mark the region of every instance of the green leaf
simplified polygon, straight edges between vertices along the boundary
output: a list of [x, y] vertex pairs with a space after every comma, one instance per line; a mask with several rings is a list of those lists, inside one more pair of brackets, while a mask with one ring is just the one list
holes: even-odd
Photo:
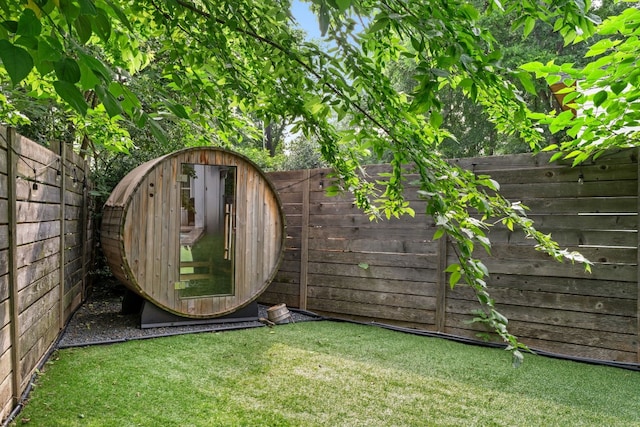
[[113, 3], [113, 1], [109, 0], [105, 0], [105, 2], [109, 5], [116, 15], [120, 21], [130, 32], [134, 32], [134, 30], [129, 21], [126, 14], [124, 12], [119, 6]]
[[93, 0], [79, 0], [80, 8], [80, 13], [84, 15], [89, 15], [94, 16], [97, 14], [97, 10], [95, 5], [94, 4]]
[[32, 36], [22, 36], [15, 40], [14, 44], [17, 46], [22, 46], [27, 48], [28, 49], [33, 50], [37, 50], [38, 46], [38, 40], [36, 37]]
[[439, 128], [443, 122], [443, 117], [441, 113], [440, 115], [440, 112], [436, 110], [432, 110], [429, 117], [430, 124], [435, 128]]
[[83, 90], [88, 90], [93, 89], [96, 85], [100, 85], [101, 81], [97, 75], [90, 69], [89, 69], [85, 63], [81, 62], [79, 64], [81, 72], [80, 87]]
[[102, 78], [105, 82], [109, 82], [112, 78], [112, 72], [99, 60], [94, 57], [85, 54], [81, 52], [78, 52], [78, 58], [79, 62], [83, 63], [97, 75]]
[[34, 63], [33, 59], [27, 50], [12, 44], [7, 40], [0, 40], [0, 58], [14, 86], [21, 82], [30, 72], [34, 68]]
[[190, 117], [188, 113], [182, 105], [178, 104], [168, 103], [167, 101], [166, 105], [177, 117], [185, 119], [189, 119], [189, 117]]
[[534, 28], [536, 23], [536, 19], [532, 17], [527, 17], [527, 18], [524, 23], [524, 28], [523, 33], [525, 38], [532, 32]]
[[56, 75], [59, 80], [67, 82], [74, 84], [80, 81], [81, 75], [80, 68], [78, 64], [74, 59], [69, 57], [66, 57], [54, 63], [54, 67]]
[[449, 284], [451, 288], [454, 288], [456, 284], [460, 281], [461, 276], [461, 272], [459, 271], [455, 271], [451, 273], [449, 280]]
[[319, 22], [319, 27], [321, 34], [321, 36], [325, 36], [328, 30], [330, 19], [329, 12], [325, 4], [326, 3], [323, 3], [320, 8], [318, 16]]
[[157, 120], [148, 120], [149, 128], [151, 132], [158, 142], [165, 144], [168, 142], [166, 134], [164, 130], [160, 125]]
[[91, 21], [89, 17], [85, 15], [80, 15], [74, 22], [74, 26], [78, 35], [78, 37], [81, 43], [84, 44], [89, 40], [92, 34], [92, 28]]
[[1, 23], [2, 27], [3, 27], [9, 32], [13, 34], [17, 33], [18, 29], [18, 22], [14, 20], [6, 20]]
[[56, 93], [74, 109], [82, 115], [86, 115], [88, 109], [88, 105], [83, 95], [77, 87], [73, 84], [67, 81], [58, 81], [53, 82]]
[[39, 20], [33, 10], [29, 9], [25, 9], [20, 17], [16, 30], [16, 35], [29, 36], [37, 36], [41, 34], [42, 26]]
[[351, 4], [351, 0], [336, 0], [336, 4], [341, 12], [345, 12], [350, 6]]
[[611, 90], [612, 90], [614, 94], [618, 95], [623, 92], [626, 87], [628, 86], [628, 82], [624, 81], [619, 81], [621, 82], [616, 82], [611, 85]]
[[56, 49], [49, 43], [47, 39], [41, 38], [38, 43], [37, 56], [37, 62], [47, 61], [54, 62], [61, 58], [61, 52]]
[[598, 107], [603, 104], [606, 100], [608, 96], [608, 94], [605, 90], [601, 90], [594, 96], [593, 101], [595, 106]]
[[107, 112], [110, 117], [113, 117], [122, 113], [122, 110], [116, 98], [108, 91], [102, 86], [98, 84], [95, 88], [96, 93], [101, 101]]
[[437, 240], [441, 238], [445, 233], [445, 232], [444, 228], [438, 228], [434, 234], [433, 239], [433, 240]]
[[[387, 27], [389, 23], [389, 19], [387, 14], [385, 13], [380, 13], [375, 17], [372, 25], [368, 28], [368, 32], [373, 33], [381, 30]], [[412, 36], [411, 42], [414, 43], [414, 39]]]
[[457, 272], [455, 271], [460, 271], [461, 267], [459, 264], [455, 263], [448, 265], [446, 269], [443, 271], [450, 273]]
[[526, 91], [530, 93], [530, 94], [537, 95], [536, 89], [532, 79], [530, 73], [523, 71], [521, 72], [516, 73], [516, 75], [522, 85]]
[[365, 263], [359, 263], [358, 266], [359, 267], [365, 270], [367, 270], [369, 268], [369, 264]]
[[94, 25], [94, 29], [102, 41], [106, 42], [110, 39], [112, 29], [111, 25], [111, 21], [106, 13], [103, 9], [98, 9], [97, 14], [93, 20]]

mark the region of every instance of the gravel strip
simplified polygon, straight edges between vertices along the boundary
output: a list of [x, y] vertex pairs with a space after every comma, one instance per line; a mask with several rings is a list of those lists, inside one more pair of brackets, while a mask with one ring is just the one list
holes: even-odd
[[[172, 335], [212, 331], [217, 331], [259, 327], [265, 326], [260, 321], [233, 322], [204, 325], [176, 326], [140, 329], [140, 321], [139, 314], [121, 314], [121, 305], [125, 290], [122, 286], [108, 282], [94, 285], [93, 292], [74, 314], [66, 328], [58, 344], [58, 348], [63, 348], [93, 345]], [[317, 320], [321, 317], [290, 310], [291, 315], [294, 322]], [[259, 317], [267, 318], [267, 306], [259, 305]]]

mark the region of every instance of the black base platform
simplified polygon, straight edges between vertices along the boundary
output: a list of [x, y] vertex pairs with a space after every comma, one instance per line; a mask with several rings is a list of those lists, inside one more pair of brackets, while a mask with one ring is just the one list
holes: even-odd
[[147, 301], [132, 292], [128, 292], [123, 299], [122, 304], [122, 313], [129, 313], [140, 312], [140, 328], [145, 329], [157, 327], [164, 327], [215, 324], [225, 323], [259, 321], [259, 316], [258, 305], [255, 301], [231, 314], [215, 318], [199, 319], [190, 318], [176, 315], [166, 311]]
[[145, 300], [141, 312], [141, 322], [140, 326], [142, 329], [159, 327], [197, 325], [236, 322], [258, 321], [259, 317], [258, 312], [258, 305], [255, 301], [231, 314], [215, 318], [201, 319], [188, 318], [176, 315], [168, 312]]

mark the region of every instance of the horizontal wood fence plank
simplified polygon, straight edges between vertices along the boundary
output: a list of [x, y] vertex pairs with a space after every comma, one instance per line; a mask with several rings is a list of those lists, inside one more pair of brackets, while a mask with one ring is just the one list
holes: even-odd
[[[618, 230], [607, 231], [603, 230], [559, 229], [553, 229], [539, 226], [538, 231], [551, 235], [554, 240], [562, 247], [570, 246], [575, 247], [587, 246], [620, 247], [637, 247], [637, 232], [634, 230], [626, 230], [622, 231]], [[504, 244], [505, 243], [516, 245], [522, 244], [527, 246], [532, 242], [521, 231], [510, 231], [506, 229], [496, 228], [491, 230], [488, 234], [489, 239], [493, 242]]]
[[437, 293], [437, 284], [433, 282], [415, 282], [404, 280], [360, 278], [352, 277], [347, 280], [339, 276], [334, 276], [326, 274], [313, 274], [309, 276], [309, 284], [318, 287], [326, 287], [348, 289], [389, 293], [411, 296], [417, 295], [424, 296], [435, 297]]
[[[8, 273], [9, 271], [9, 251], [7, 250], [0, 250], [0, 276], [2, 276]], [[0, 300], [5, 299], [3, 298], [2, 297], [2, 292], [0, 289]]]
[[48, 203], [53, 203], [57, 204], [60, 203], [60, 189], [54, 186], [41, 183], [35, 183], [21, 179], [16, 180], [16, 197], [18, 201], [24, 201]]
[[[562, 247], [570, 251], [576, 251], [583, 255], [590, 261], [596, 264], [621, 264], [636, 265], [637, 261], [636, 257], [637, 249], [629, 247], [625, 248], [615, 247], [589, 247], [567, 246]], [[533, 243], [526, 245], [518, 245], [492, 242], [490, 254], [495, 259], [502, 260], [517, 259], [534, 261], [535, 260], [545, 261], [551, 259], [549, 255], [540, 251], [535, 250]], [[475, 256], [480, 257], [486, 257], [486, 251], [482, 248], [478, 248], [476, 252]]]
[[18, 304], [19, 310], [23, 311], [59, 285], [59, 270], [55, 269], [44, 276], [34, 281], [28, 286], [24, 287], [18, 294]]
[[56, 287], [45, 294], [33, 304], [21, 311], [19, 318], [20, 325], [19, 332], [20, 336], [24, 335], [39, 319], [51, 310], [56, 310], [58, 303], [58, 291]]
[[308, 305], [308, 309], [312, 311], [339, 314], [344, 314], [348, 316], [358, 316], [381, 321], [389, 320], [401, 322], [409, 322], [413, 324], [418, 324], [431, 326], [435, 325], [435, 311], [413, 309], [409, 308], [376, 305], [363, 303], [356, 303], [349, 301], [339, 301], [314, 298], [309, 298]]
[[27, 223], [21, 223], [17, 224], [17, 245], [22, 245], [59, 236], [60, 234], [60, 221], [47, 221], [49, 222]]
[[637, 230], [637, 224], [638, 218], [637, 214], [633, 214], [617, 215], [613, 214], [599, 215], [588, 214], [576, 215], [540, 215], [533, 213], [527, 216], [533, 220], [536, 228], [541, 229], [549, 229], [553, 230], [564, 229], [597, 230], [608, 230], [613, 231], [626, 230], [633, 231]]
[[27, 244], [17, 247], [17, 256], [16, 260], [18, 268], [25, 266], [28, 266], [35, 262], [53, 255], [59, 251], [59, 236]]
[[[525, 337], [519, 336], [523, 343], [535, 350], [539, 349], [544, 351], [561, 355], [573, 355], [585, 358], [590, 358], [596, 360], [607, 360], [625, 362], [634, 362], [635, 353], [627, 352], [621, 350], [583, 345], [545, 339], [538, 339], [535, 337]], [[459, 318], [455, 314], [451, 316], [451, 324], [447, 326], [447, 333], [474, 339], [480, 339], [477, 335], [480, 331], [467, 328], [464, 322], [464, 318]], [[590, 335], [592, 331], [583, 331], [579, 329], [574, 329], [565, 333], [564, 337], [575, 335], [575, 336]], [[458, 328], [457, 325], [465, 325], [465, 328]]]
[[[632, 334], [636, 332], [636, 317], [630, 317], [607, 315], [603, 315], [571, 311], [563, 311], [552, 309], [536, 307], [529, 307], [522, 311], [522, 307], [503, 304], [497, 300], [496, 305], [498, 310], [510, 320], [526, 322], [533, 324], [546, 324], [550, 325], [571, 327], [597, 331], [606, 331], [627, 334]], [[447, 298], [447, 312], [468, 315], [478, 308], [477, 302], [465, 300], [456, 300]]]
[[0, 199], [0, 224], [8, 224], [9, 219], [8, 204], [8, 200], [4, 199]]
[[434, 266], [432, 269], [424, 268], [397, 268], [380, 266], [376, 266], [365, 269], [357, 265], [323, 263], [309, 262], [309, 274], [320, 274], [338, 276], [347, 279], [355, 277], [374, 279], [379, 279], [396, 280], [401, 279], [406, 281], [423, 282], [436, 282], [437, 278], [437, 271]]
[[619, 351], [631, 353], [635, 351], [635, 339], [633, 335], [589, 330], [586, 331], [581, 329], [562, 326], [534, 324], [534, 325], [524, 322], [514, 321], [510, 323], [514, 331], [517, 331], [518, 336], [541, 341], [548, 341], [563, 342], [569, 344], [573, 344]]
[[365, 264], [369, 267], [374, 266], [388, 266], [404, 268], [434, 268], [434, 259], [435, 255], [413, 254], [384, 252], [379, 253], [371, 252], [347, 252], [310, 250], [309, 255], [309, 262], [330, 263], [356, 265]]
[[637, 276], [637, 267], [631, 265], [601, 264], [593, 267], [591, 272], [586, 272], [582, 266], [565, 263], [560, 263], [553, 260], [531, 262], [527, 260], [509, 260], [505, 263], [489, 258], [483, 260], [491, 274], [508, 274], [544, 277], [556, 277], [612, 280], [633, 282]]
[[293, 308], [299, 308], [299, 296], [290, 294], [281, 294], [273, 292], [265, 291], [258, 299], [258, 303], [269, 305], [284, 304], [288, 307]]
[[589, 165], [576, 168], [568, 168], [560, 166], [554, 166], [534, 168], [526, 168], [511, 170], [491, 170], [488, 174], [499, 183], [519, 184], [538, 183], [562, 183], [573, 184], [581, 182], [600, 182], [635, 181], [637, 178], [637, 164], [626, 164], [622, 165], [614, 164], [603, 164], [599, 165]]
[[0, 302], [6, 301], [6, 300], [9, 296], [9, 276], [10, 275], [6, 274], [0, 276]]
[[422, 228], [435, 226], [435, 222], [431, 217], [419, 212], [413, 217], [406, 215], [399, 218], [383, 219], [371, 221], [368, 216], [358, 212], [350, 214], [310, 214], [310, 227], [316, 227], [320, 226], [329, 227], [353, 227], [377, 229], [384, 228], [391, 229]]
[[637, 181], [616, 181], [615, 183], [609, 182], [585, 182], [581, 184], [577, 182], [572, 184], [558, 183], [540, 183], [518, 184], [501, 184], [500, 189], [501, 194], [507, 199], [524, 194], [529, 198], [554, 198], [577, 197], [614, 197], [637, 196]]
[[[559, 160], [550, 165], [549, 161], [553, 153], [538, 153], [534, 155], [528, 153], [524, 154], [520, 154], [485, 157], [477, 157], [457, 159], [451, 159], [450, 162], [466, 169], [484, 173], [493, 170], [503, 170], [507, 169], [517, 170], [529, 167], [546, 167], [552, 165], [570, 168], [572, 163], [572, 159], [566, 160]], [[621, 150], [613, 150], [605, 154], [595, 161], [591, 160], [586, 161], [583, 165], [618, 164], [637, 164], [638, 161], [637, 154], [634, 149], [625, 149]]]
[[383, 306], [409, 308], [424, 310], [435, 310], [436, 297], [414, 295], [410, 298], [406, 298], [404, 295], [385, 292], [377, 292], [365, 290], [309, 286], [308, 289], [308, 297], [311, 299], [315, 298], [320, 299], [328, 299], [334, 301], [346, 301], [361, 304], [367, 304]]
[[5, 173], [0, 173], [0, 198], [2, 198], [7, 199], [8, 195], [8, 180], [7, 176], [5, 171]]
[[9, 245], [9, 229], [8, 225], [0, 225], [0, 250], [8, 249]]
[[[611, 297], [577, 295], [516, 289], [494, 288], [490, 289], [492, 297], [501, 304], [506, 304], [525, 307], [536, 307], [567, 311], [576, 311], [580, 312], [634, 317], [637, 309], [636, 299], [609, 298]], [[461, 287], [458, 287], [448, 293], [448, 297], [452, 299], [469, 299], [476, 302], [475, 296], [463, 291]]]
[[599, 197], [563, 198], [546, 199], [532, 198], [529, 195], [523, 194], [521, 196], [512, 198], [513, 201], [522, 201], [523, 204], [529, 207], [532, 214], [560, 214], [564, 213], [575, 214], [600, 213], [637, 213], [637, 196], [614, 197], [606, 196]]
[[46, 203], [18, 201], [16, 204], [17, 211], [16, 216], [18, 223], [37, 222], [59, 221], [60, 217], [60, 210], [59, 205]]
[[60, 259], [60, 254], [59, 252], [55, 254], [37, 261], [28, 266], [17, 269], [18, 289], [19, 291], [29, 286], [37, 280], [58, 269], [59, 269]]
[[[9, 325], [4, 325], [0, 330], [0, 354], [5, 354], [10, 348], [12, 344], [11, 341], [11, 331]], [[4, 366], [0, 366], [0, 378], [4, 379], [4, 378], [10, 371], [10, 367]]]
[[524, 291], [535, 291], [588, 296], [630, 299], [634, 300], [638, 298], [636, 282], [628, 282], [608, 280], [599, 280], [588, 278], [538, 277], [540, 276], [498, 274], [492, 273], [488, 281], [489, 289], [498, 288], [507, 288], [516, 289]]
[[383, 240], [381, 239], [348, 239], [341, 237], [310, 239], [308, 247], [312, 250], [320, 250], [350, 252], [367, 252], [390, 253], [401, 253], [425, 255], [436, 255], [438, 248], [437, 242], [427, 239], [414, 241], [402, 240], [398, 240], [391, 238]]

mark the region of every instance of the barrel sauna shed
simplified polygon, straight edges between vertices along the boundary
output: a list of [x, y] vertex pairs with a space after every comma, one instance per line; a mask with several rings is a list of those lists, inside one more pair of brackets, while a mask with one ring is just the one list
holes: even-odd
[[132, 170], [115, 188], [105, 204], [101, 229], [101, 242], [108, 264], [116, 278], [131, 291], [170, 315], [193, 319], [211, 319], [232, 314], [254, 302], [275, 276], [284, 253], [285, 221], [278, 195], [270, 181], [256, 165], [239, 154], [213, 147], [201, 147], [181, 150], [147, 162]]

